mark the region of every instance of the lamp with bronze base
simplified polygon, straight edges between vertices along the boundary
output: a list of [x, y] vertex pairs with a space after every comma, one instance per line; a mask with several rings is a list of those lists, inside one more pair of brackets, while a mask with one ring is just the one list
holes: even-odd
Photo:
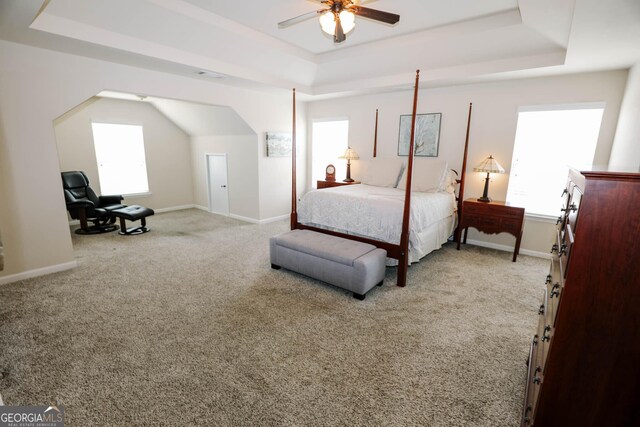
[[346, 179], [343, 180], [343, 182], [354, 182], [354, 179], [351, 178], [350, 171], [351, 160], [355, 160], [359, 159], [359, 155], [354, 150], [349, 147], [342, 156], [338, 157], [341, 159], [347, 159], [347, 166]]
[[477, 199], [478, 201], [483, 202], [490, 202], [491, 200], [488, 196], [488, 190], [490, 177], [490, 173], [505, 173], [504, 169], [491, 155], [484, 160], [477, 166], [474, 169], [475, 172], [480, 172], [487, 173], [485, 180], [483, 195], [482, 197]]

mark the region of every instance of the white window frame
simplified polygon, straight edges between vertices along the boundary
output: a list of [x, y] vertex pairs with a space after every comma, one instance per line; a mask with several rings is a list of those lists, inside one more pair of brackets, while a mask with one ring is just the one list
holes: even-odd
[[[601, 110], [600, 120], [598, 124], [598, 130], [592, 145], [593, 152], [588, 152], [586, 157], [590, 157], [590, 160], [581, 159], [582, 161], [571, 158], [564, 157], [564, 165], [563, 170], [558, 172], [558, 180], [561, 175], [563, 180], [566, 180], [567, 174], [570, 167], [583, 167], [588, 168], [592, 166], [596, 155], [598, 142], [604, 116], [605, 102], [590, 102], [584, 103], [553, 105], [529, 106], [523, 106], [518, 109], [518, 127], [520, 124], [520, 113], [535, 112], [554, 112], [570, 110]], [[555, 221], [559, 212], [560, 205], [558, 205], [558, 213], [546, 213], [530, 211], [528, 206], [522, 202], [522, 200], [512, 195], [512, 191], [518, 191], [514, 189], [518, 184], [513, 175], [519, 172], [518, 163], [519, 152], [518, 145], [518, 130], [516, 130], [516, 135], [514, 139], [514, 147], [506, 199], [508, 203], [512, 203], [516, 205], [523, 206], [527, 210], [526, 217], [546, 222]], [[565, 181], [558, 185], [557, 191], [561, 191]], [[572, 146], [566, 150], [576, 150], [572, 140]], [[545, 189], [545, 192], [550, 192], [552, 194], [555, 189]], [[544, 166], [540, 166], [543, 168], [538, 173], [545, 174]]]
[[[313, 119], [311, 129], [311, 150], [310, 163], [311, 187], [316, 188], [317, 184], [317, 180], [324, 180], [325, 176], [325, 169], [328, 164], [333, 164], [336, 169], [335, 175], [337, 181], [342, 181], [346, 175], [346, 161], [339, 158], [349, 146], [349, 131], [350, 121], [348, 117], [333, 117], [331, 118]], [[316, 141], [315, 132], [315, 125], [329, 122], [346, 122], [347, 126], [344, 149], [337, 150], [334, 157], [333, 154], [323, 156], [322, 165], [320, 160], [316, 161], [317, 155], [316, 153], [318, 141]]]
[[[137, 123], [107, 122], [92, 120], [91, 125], [101, 194], [105, 195], [114, 194], [126, 196], [150, 196], [149, 187], [148, 172], [146, 162], [146, 151], [144, 139], [144, 125]], [[127, 146], [128, 142], [118, 141], [114, 142], [101, 140], [102, 135], [96, 133], [96, 128], [104, 126], [134, 127], [140, 130], [140, 139], [135, 141], [139, 146]], [[117, 188], [117, 184], [110, 183], [110, 169], [115, 169], [128, 180], [135, 179], [139, 180], [133, 190], [126, 188]], [[105, 147], [109, 147], [106, 152]]]

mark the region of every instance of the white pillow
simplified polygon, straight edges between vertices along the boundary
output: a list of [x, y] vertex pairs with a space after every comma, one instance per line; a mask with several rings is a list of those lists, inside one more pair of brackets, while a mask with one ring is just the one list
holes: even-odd
[[[412, 185], [412, 191], [421, 192], [430, 192], [445, 191], [448, 184], [447, 179], [448, 173], [448, 165], [446, 161], [432, 161], [434, 160], [425, 161], [414, 159]], [[405, 189], [407, 177], [408, 168], [405, 168], [401, 179], [398, 185], [398, 189]]]
[[456, 190], [457, 180], [458, 176], [456, 172], [453, 170], [449, 169], [445, 179], [444, 185], [444, 189], [441, 189], [441, 191], [445, 191], [449, 193], [454, 194]]
[[373, 158], [367, 165], [363, 175], [362, 182], [364, 184], [383, 187], [395, 187], [402, 171], [403, 161], [402, 159], [394, 158]]

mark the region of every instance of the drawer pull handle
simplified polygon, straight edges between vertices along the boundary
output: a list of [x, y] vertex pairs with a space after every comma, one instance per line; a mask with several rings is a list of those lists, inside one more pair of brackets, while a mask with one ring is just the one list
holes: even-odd
[[564, 212], [576, 212], [577, 210], [577, 205], [576, 207], [575, 203], [571, 203], [571, 205], [567, 208], [562, 208], [561, 211]]
[[545, 308], [544, 304], [541, 304], [539, 308], [538, 313], [540, 315], [544, 315], [545, 312]]
[[528, 425], [530, 424], [531, 420], [531, 419], [528, 414], [532, 411], [532, 406], [530, 405], [528, 405], [525, 411], [524, 418], [524, 423]]
[[568, 190], [569, 189], [565, 188], [562, 193], [561, 196], [562, 197], [567, 194], [568, 194]]
[[560, 216], [557, 218], [556, 225], [559, 225], [564, 219], [564, 217], [562, 216]]
[[551, 253], [557, 252], [559, 248], [557, 244], [553, 244], [551, 249]]
[[541, 379], [537, 374], [542, 371], [541, 367], [539, 366], [537, 366], [535, 370], [533, 381], [534, 384], [539, 384], [541, 383]]
[[555, 283], [552, 288], [550, 295], [550, 298], [553, 298], [559, 296], [559, 291], [560, 287], [559, 283]]
[[550, 274], [549, 273], [546, 277], [545, 284], [547, 284], [551, 283], [552, 279], [552, 275]]
[[558, 256], [560, 257], [565, 254], [567, 253], [567, 245], [564, 243], [563, 243], [560, 248], [559, 253], [558, 251]]
[[548, 325], [547, 325], [544, 330], [542, 338], [543, 343], [545, 341], [550, 341], [550, 334], [547, 333], [551, 331], [551, 327]]
[[532, 344], [533, 346], [537, 346], [539, 341], [539, 338], [537, 334], [533, 336]]

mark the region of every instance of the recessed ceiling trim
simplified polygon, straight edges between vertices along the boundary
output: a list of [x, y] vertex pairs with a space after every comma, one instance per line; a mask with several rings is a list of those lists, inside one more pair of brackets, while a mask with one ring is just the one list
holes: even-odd
[[316, 55], [306, 50], [280, 40], [221, 16], [181, 0], [147, 0], [148, 2], [171, 11], [216, 27], [225, 29], [230, 32], [250, 38], [260, 45], [264, 45], [312, 62], [316, 62]]
[[[464, 80], [472, 82], [474, 78], [518, 70], [554, 66], [563, 64], [566, 56], [566, 51], [559, 49], [553, 52], [497, 59], [480, 63], [466, 64], [461, 64], [454, 66], [435, 69], [427, 69], [421, 68], [421, 87], [433, 87], [444, 86], [452, 82]], [[314, 86], [313, 96], [319, 96], [333, 94], [339, 94], [365, 92], [372, 88], [391, 88], [404, 85], [411, 81], [412, 73], [408, 72], [366, 79], [358, 79]]]
[[[261, 83], [284, 88], [291, 87], [292, 80], [274, 76], [261, 69], [251, 68], [220, 61], [216, 59], [175, 48], [155, 43], [90, 25], [51, 14], [45, 11], [38, 16], [31, 25], [31, 28], [116, 49], [122, 49], [126, 45], [126, 51], [179, 64], [201, 70], [220, 70], [224, 74]], [[308, 90], [313, 75], [304, 74], [299, 77], [308, 79], [309, 81], [296, 81], [295, 84], [303, 91]]]
[[364, 47], [368, 47], [396, 49], [402, 45], [419, 43], [424, 44], [436, 42], [440, 40], [453, 37], [458, 38], [465, 35], [485, 31], [489, 31], [516, 25], [522, 25], [522, 19], [518, 8], [469, 20], [461, 21], [416, 32], [397, 36], [378, 41], [349, 46], [339, 50], [320, 54], [317, 55], [317, 62], [321, 64], [333, 61], [352, 57], [354, 52]]
[[205, 76], [217, 79], [221, 79], [227, 77], [226, 75], [217, 72], [206, 70], [199, 70], [198, 69], [197, 74], [201, 76]]

